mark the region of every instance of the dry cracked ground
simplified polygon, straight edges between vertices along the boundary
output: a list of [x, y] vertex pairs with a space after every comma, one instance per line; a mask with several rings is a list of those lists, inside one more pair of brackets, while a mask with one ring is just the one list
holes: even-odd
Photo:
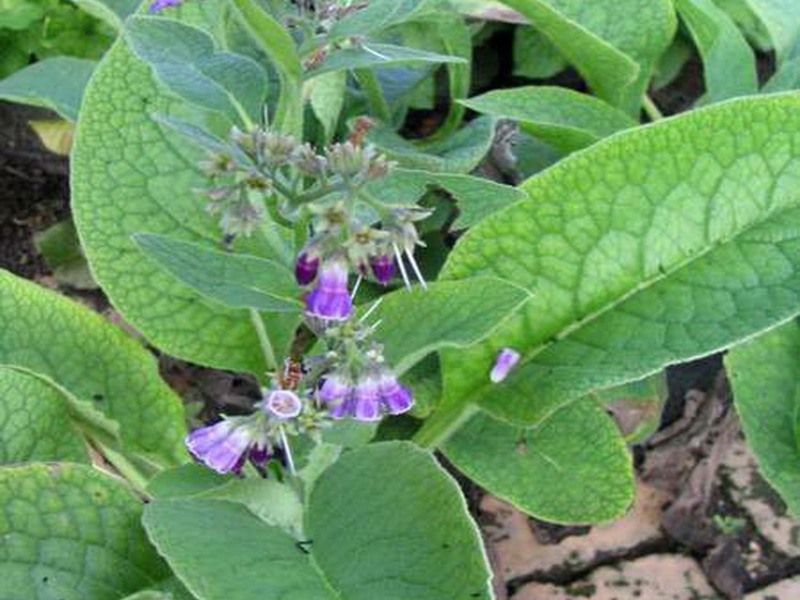
[[713, 599], [792, 600], [800, 599], [800, 525], [787, 514], [784, 505], [759, 475], [754, 458], [746, 447], [722, 373], [707, 394], [694, 389], [686, 393], [682, 417], [637, 448], [637, 498], [629, 513], [617, 522], [591, 527], [558, 527], [537, 522], [490, 495], [480, 501], [480, 519], [495, 570], [497, 595], [502, 600], [561, 600], [583, 598], [598, 600], [709, 600]]

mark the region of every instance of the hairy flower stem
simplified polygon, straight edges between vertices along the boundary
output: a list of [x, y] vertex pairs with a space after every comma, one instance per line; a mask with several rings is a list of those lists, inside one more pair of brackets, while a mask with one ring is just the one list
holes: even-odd
[[439, 448], [475, 415], [479, 410], [478, 406], [471, 403], [449, 406], [445, 405], [432, 415], [414, 437], [413, 441], [422, 448], [432, 450]]
[[275, 374], [279, 368], [272, 344], [260, 313], [255, 308], [250, 308], [250, 317], [257, 334], [267, 366], [267, 370]]
[[643, 109], [652, 122], [658, 121], [664, 119], [664, 115], [663, 114], [653, 100], [649, 96], [645, 94], [643, 97]]

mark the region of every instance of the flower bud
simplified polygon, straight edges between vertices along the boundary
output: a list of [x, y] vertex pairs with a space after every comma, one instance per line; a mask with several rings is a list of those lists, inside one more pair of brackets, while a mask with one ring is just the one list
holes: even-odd
[[310, 256], [307, 252], [303, 252], [299, 256], [296, 262], [295, 271], [296, 280], [299, 285], [304, 286], [311, 284], [314, 280], [316, 278], [320, 262], [320, 258], [318, 257]]
[[512, 369], [517, 365], [521, 357], [519, 353], [514, 350], [509, 348], [505, 348], [500, 352], [492, 369], [490, 375], [490, 380], [494, 383], [498, 383], [504, 380]]
[[394, 276], [395, 270], [395, 261], [393, 256], [380, 254], [370, 258], [370, 265], [373, 273], [378, 282], [384, 285], [388, 284]]

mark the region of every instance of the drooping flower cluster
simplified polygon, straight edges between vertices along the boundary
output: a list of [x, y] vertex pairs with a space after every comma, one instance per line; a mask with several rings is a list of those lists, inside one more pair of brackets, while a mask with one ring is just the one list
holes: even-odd
[[380, 375], [371, 373], [356, 382], [351, 381], [347, 376], [336, 373], [329, 374], [318, 391], [317, 397], [328, 406], [330, 416], [336, 420], [349, 416], [361, 421], [376, 421], [381, 419], [384, 413], [395, 415], [401, 414], [411, 409], [413, 405], [413, 395], [409, 389], [401, 385], [390, 371], [384, 370]]
[[227, 417], [215, 424], [194, 430], [187, 436], [186, 443], [189, 450], [196, 458], [214, 470], [220, 473], [240, 472], [248, 460], [256, 467], [263, 468], [276, 453], [276, 449], [284, 445], [284, 438], [280, 431], [289, 420], [299, 416], [303, 412], [304, 406], [297, 394], [288, 390], [273, 390], [266, 393], [263, 401], [257, 405], [258, 410], [251, 415], [238, 417]]

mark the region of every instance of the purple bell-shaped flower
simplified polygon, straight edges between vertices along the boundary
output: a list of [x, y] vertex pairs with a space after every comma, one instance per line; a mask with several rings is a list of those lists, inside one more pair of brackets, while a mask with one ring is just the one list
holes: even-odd
[[370, 258], [370, 265], [373, 273], [377, 281], [383, 285], [389, 284], [395, 273], [395, 262], [394, 257], [384, 254], [380, 254]]
[[306, 315], [323, 320], [344, 321], [348, 319], [353, 311], [353, 305], [348, 288], [348, 271], [346, 263], [342, 260], [336, 259], [323, 263], [319, 273], [316, 286], [306, 298]]
[[300, 415], [303, 409], [302, 401], [294, 392], [287, 390], [272, 390], [267, 396], [264, 401], [263, 407], [267, 409], [273, 416], [279, 419], [291, 419]]
[[352, 391], [352, 404], [350, 413], [356, 420], [368, 422], [380, 420], [381, 416], [381, 396], [378, 382], [374, 377], [370, 376], [356, 385]]
[[311, 284], [314, 280], [316, 278], [320, 262], [320, 257], [310, 256], [308, 253], [304, 252], [299, 255], [295, 265], [295, 272], [296, 280], [299, 285], [304, 286]]
[[190, 452], [199, 460], [217, 472], [224, 474], [240, 470], [247, 458], [248, 453], [254, 441], [253, 431], [250, 426], [237, 424], [234, 420], [225, 419], [213, 425], [192, 431], [186, 438], [186, 444]]
[[394, 375], [388, 372], [379, 379], [379, 389], [381, 404], [388, 413], [395, 415], [404, 413], [411, 409], [414, 404], [413, 394], [409, 389], [399, 383]]
[[504, 380], [512, 369], [517, 365], [520, 360], [521, 356], [517, 351], [509, 348], [505, 348], [500, 352], [492, 369], [490, 375], [490, 380], [494, 383], [498, 383]]

